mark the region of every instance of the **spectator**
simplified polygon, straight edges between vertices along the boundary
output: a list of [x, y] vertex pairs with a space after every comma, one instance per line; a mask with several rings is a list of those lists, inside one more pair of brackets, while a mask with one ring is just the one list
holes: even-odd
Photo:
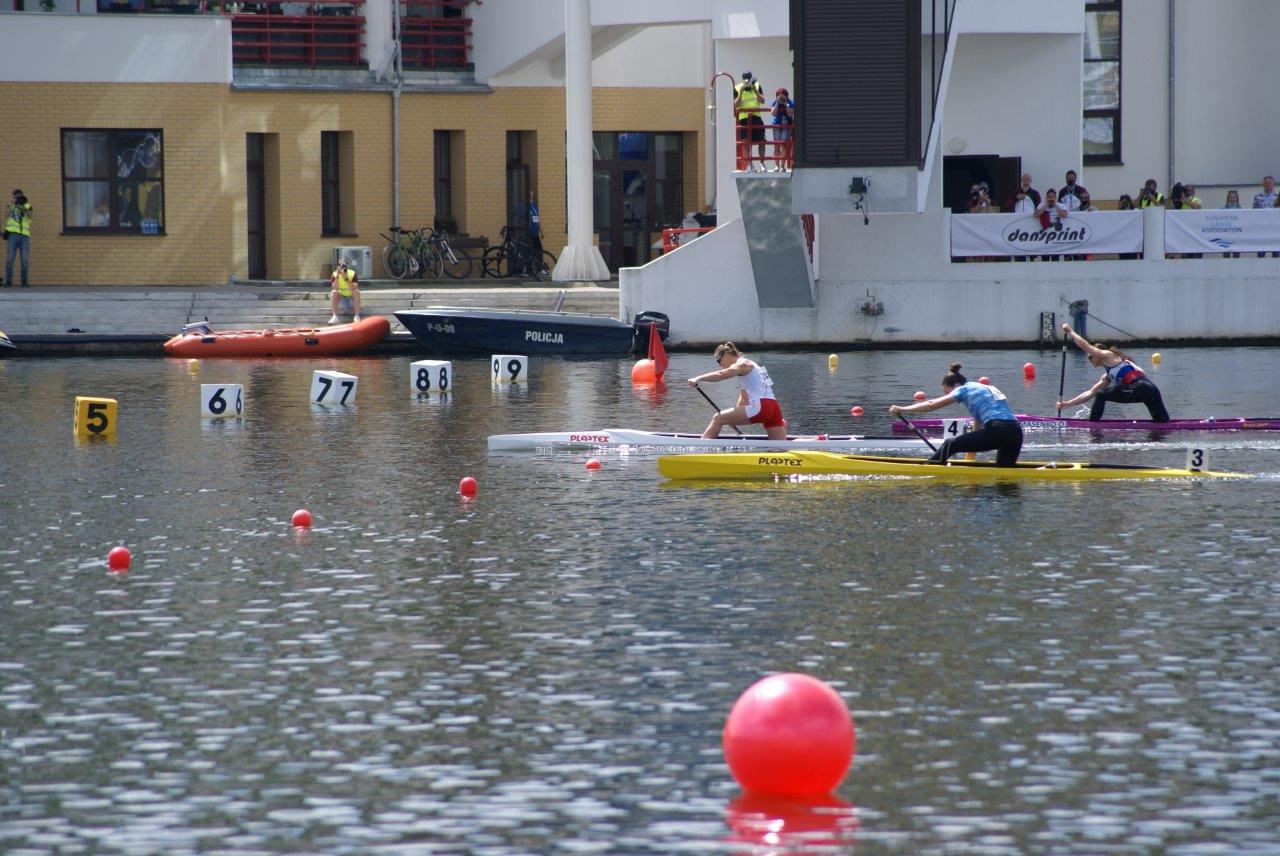
[[[1129, 194], [1122, 194], [1118, 201], [1117, 210], [1124, 211], [1129, 211], [1136, 210], [1132, 198]], [[1133, 260], [1141, 257], [1141, 253], [1120, 253], [1117, 258], [1124, 260]]]
[[1184, 207], [1191, 210], [1201, 210], [1203, 207], [1202, 200], [1196, 195], [1194, 185], [1188, 184], [1184, 184], [1183, 189], [1183, 199]]
[[[1275, 181], [1273, 177], [1269, 175], [1264, 177], [1262, 192], [1254, 195], [1252, 208], [1257, 209], [1272, 208], [1276, 206], [1277, 196], [1277, 192], [1275, 188]], [[1264, 257], [1268, 254], [1264, 253], [1257, 253], [1258, 258]], [[1275, 257], [1280, 256], [1280, 253], [1272, 252], [1270, 256]]]
[[[756, 171], [757, 167], [756, 162], [758, 160], [762, 171], [765, 158], [765, 136], [764, 123], [761, 114], [764, 103], [762, 85], [755, 79], [750, 71], [745, 71], [742, 76], [742, 80], [734, 89], [734, 102], [733, 106], [737, 123], [737, 136], [738, 142], [737, 165], [739, 171]], [[756, 143], [757, 158], [751, 158], [751, 144]]]
[[1095, 212], [1099, 210], [1091, 201], [1091, 197], [1085, 189], [1081, 187], [1077, 189], [1076, 196], [1079, 206], [1076, 210], [1080, 212]]
[[350, 258], [343, 258], [331, 274], [331, 317], [327, 324], [336, 324], [340, 322], [338, 317], [340, 300], [346, 299], [351, 301], [354, 313], [353, 321], [361, 321], [361, 301], [357, 273]]
[[1029, 214], [1034, 212], [1041, 202], [1040, 193], [1032, 187], [1032, 176], [1028, 173], [1024, 173], [1021, 178], [1020, 186], [1006, 201], [1004, 207], [1006, 211], [1014, 213]]
[[103, 228], [110, 227], [110, 211], [108, 199], [102, 198], [98, 203], [91, 217], [89, 226]]
[[1080, 206], [1079, 199], [1081, 194], [1087, 195], [1087, 191], [1083, 186], [1076, 184], [1077, 176], [1075, 170], [1068, 170], [1065, 174], [1065, 184], [1057, 194], [1061, 205], [1069, 212], [1077, 210]]
[[1263, 188], [1261, 193], [1255, 194], [1252, 207], [1255, 209], [1270, 208], [1275, 207], [1277, 196], [1274, 178], [1269, 175], [1264, 177], [1263, 182]]
[[[988, 182], [982, 181], [971, 186], [971, 194], [968, 204], [967, 211], [971, 214], [979, 214], [1000, 213], [998, 208], [994, 206], [990, 198]], [[994, 261], [995, 259], [985, 256], [965, 256], [967, 262], [979, 262]]]
[[136, 199], [136, 186], [132, 184], [124, 184], [119, 186], [120, 204], [119, 226], [141, 231], [141, 225], [142, 215]]
[[[1227, 192], [1224, 206], [1224, 209], [1241, 209], [1238, 191], [1236, 189], [1232, 189]], [[1223, 258], [1239, 258], [1239, 252], [1223, 252]]]
[[544, 250], [541, 240], [540, 212], [534, 196], [530, 191], [528, 206], [528, 232], [532, 249], [531, 259], [541, 259]]
[[31, 218], [33, 207], [20, 189], [13, 189], [12, 200], [8, 209], [3, 229], [6, 240], [6, 255], [4, 287], [13, 286], [13, 267], [15, 255], [21, 252], [21, 287], [28, 287]]
[[775, 145], [774, 152], [778, 171], [790, 171], [793, 163], [793, 132], [795, 104], [785, 88], [780, 87], [776, 91], [774, 100], [771, 105], [771, 119], [773, 137]]
[[[1068, 216], [1069, 211], [1058, 202], [1056, 190], [1049, 188], [1045, 193], [1043, 201], [1035, 210], [1035, 214], [1040, 222], [1042, 229], [1058, 231], [1062, 230], [1062, 219]], [[1047, 255], [1040, 257], [1044, 260], [1053, 261], [1059, 260], [1058, 255]]]
[[1137, 208], [1142, 209], [1153, 206], [1167, 207], [1165, 197], [1159, 193], [1156, 179], [1152, 178], [1147, 180], [1139, 191], [1139, 197], [1137, 201]]

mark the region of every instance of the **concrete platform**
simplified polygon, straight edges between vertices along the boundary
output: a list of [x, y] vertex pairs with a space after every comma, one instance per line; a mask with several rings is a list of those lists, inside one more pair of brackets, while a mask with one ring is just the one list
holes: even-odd
[[[250, 284], [198, 287], [116, 287], [64, 286], [0, 289], [0, 327], [19, 347], [21, 353], [160, 353], [159, 345], [187, 324], [207, 320], [214, 329], [252, 329], [325, 325], [330, 315], [328, 288], [324, 283]], [[361, 287], [363, 315], [384, 315], [392, 320], [392, 332], [386, 345], [392, 349], [414, 348], [413, 340], [393, 316], [394, 311], [431, 306], [464, 306], [500, 309], [552, 310], [563, 291], [561, 311], [618, 317], [618, 288], [587, 283], [571, 284], [536, 283], [494, 286], [491, 279], [440, 287], [403, 287], [401, 283], [376, 281]]]

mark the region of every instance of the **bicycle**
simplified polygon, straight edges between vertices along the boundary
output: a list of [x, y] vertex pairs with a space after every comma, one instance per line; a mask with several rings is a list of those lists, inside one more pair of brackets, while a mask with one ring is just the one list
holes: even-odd
[[512, 235], [509, 227], [503, 227], [500, 231], [502, 243], [486, 250], [482, 258], [482, 267], [483, 275], [498, 278], [526, 276], [539, 281], [548, 280], [556, 262], [556, 257], [545, 249], [535, 257], [534, 245], [516, 240]]
[[465, 250], [460, 248], [456, 250], [450, 245], [447, 233], [439, 230], [433, 230], [428, 240], [433, 245], [435, 253], [440, 257], [445, 275], [452, 279], [464, 279], [470, 276], [475, 261]]
[[401, 280], [406, 277], [419, 276], [423, 268], [422, 261], [425, 254], [425, 241], [422, 229], [408, 230], [393, 226], [389, 229], [397, 237], [393, 239], [384, 234], [380, 234], [389, 244], [383, 248], [383, 258], [384, 268], [393, 279]]

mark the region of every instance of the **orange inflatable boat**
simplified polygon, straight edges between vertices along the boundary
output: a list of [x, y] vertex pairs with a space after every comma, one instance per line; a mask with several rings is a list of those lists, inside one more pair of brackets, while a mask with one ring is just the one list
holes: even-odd
[[342, 355], [356, 353], [382, 341], [391, 329], [389, 319], [379, 316], [372, 316], [353, 323], [314, 328], [213, 331], [205, 325], [199, 325], [198, 329], [189, 329], [165, 342], [164, 349], [167, 356], [200, 358], [213, 357], [297, 357]]

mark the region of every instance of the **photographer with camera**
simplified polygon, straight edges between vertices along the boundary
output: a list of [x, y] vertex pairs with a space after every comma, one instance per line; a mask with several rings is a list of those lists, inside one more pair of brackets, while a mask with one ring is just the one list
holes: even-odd
[[982, 181], [971, 186], [971, 193], [968, 204], [968, 212], [972, 214], [999, 213], [997, 208], [993, 204], [990, 198], [988, 182]]
[[[1060, 231], [1063, 227], [1062, 221], [1069, 213], [1065, 207], [1058, 202], [1056, 190], [1050, 188], [1045, 193], [1043, 202], [1036, 208], [1035, 213], [1040, 222], [1042, 229]], [[1056, 261], [1060, 260], [1058, 255], [1041, 256], [1041, 260]]]
[[11, 287], [14, 283], [14, 259], [17, 254], [21, 252], [21, 287], [28, 287], [28, 283], [31, 223], [33, 207], [20, 189], [14, 189], [4, 223], [4, 232], [6, 247], [6, 253], [4, 287]]
[[1138, 209], [1143, 209], [1153, 206], [1168, 207], [1164, 196], [1158, 192], [1156, 179], [1152, 178], [1147, 180], [1139, 191], [1137, 205]]

